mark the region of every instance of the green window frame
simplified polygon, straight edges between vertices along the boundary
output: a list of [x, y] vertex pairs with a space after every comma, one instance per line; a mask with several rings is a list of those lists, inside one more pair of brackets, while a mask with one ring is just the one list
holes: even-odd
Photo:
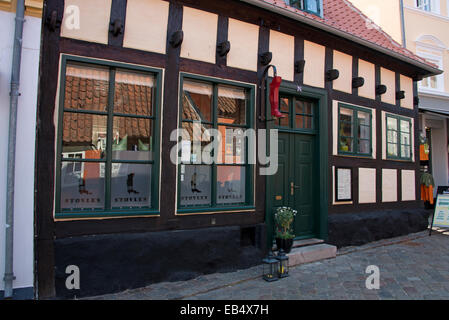
[[[149, 216], [159, 215], [160, 127], [160, 113], [162, 70], [154, 68], [63, 54], [61, 61], [59, 92], [56, 173], [55, 219], [68, 219], [106, 217]], [[97, 71], [102, 70], [104, 76], [101, 80], [106, 85], [98, 85], [98, 76], [91, 73], [80, 74], [74, 77], [70, 75], [72, 81], [85, 81], [89, 83], [91, 95], [79, 87], [80, 94], [88, 96], [66, 106], [66, 101], [74, 100], [72, 90], [66, 98], [67, 74], [68, 67]], [[85, 157], [78, 155], [84, 152], [72, 152], [67, 145], [67, 130], [72, 130], [71, 134], [77, 137], [82, 136], [80, 123], [91, 128], [91, 143]], [[79, 186], [71, 187], [70, 192], [66, 188], [67, 167], [72, 168], [77, 173], [85, 169], [82, 176], [69, 177], [72, 182], [79, 178]], [[85, 180], [98, 180], [96, 192], [90, 192], [91, 196], [84, 199], [84, 195], [89, 195]], [[135, 92], [133, 96], [138, 102], [133, 102], [130, 97], [126, 98], [124, 93], [116, 93], [125, 88]], [[98, 137], [98, 145], [93, 145], [96, 130], [105, 130]], [[128, 133], [137, 127], [137, 132], [128, 137]], [[126, 136], [113, 135], [120, 131], [125, 132]], [[79, 206], [71, 206], [66, 203], [83, 203]], [[79, 189], [79, 195], [71, 189]], [[68, 199], [67, 194], [72, 195], [72, 199]], [[71, 90], [75, 86], [71, 82]], [[93, 153], [94, 157], [86, 156]], [[84, 100], [86, 106], [81, 105]], [[74, 197], [75, 193], [79, 198]]]
[[279, 109], [282, 114], [286, 116], [285, 118], [277, 119], [275, 121], [275, 127], [280, 130], [285, 131], [291, 131], [312, 134], [317, 134], [317, 108], [316, 103], [314, 100], [287, 94], [280, 93]]
[[[198, 164], [191, 161], [184, 162], [182, 159], [178, 165], [178, 177], [177, 214], [198, 214], [211, 212], [250, 211], [254, 210], [254, 171], [255, 165], [248, 163], [249, 153], [248, 140], [245, 136], [244, 145], [245, 145], [244, 156], [245, 161], [233, 164], [220, 163], [204, 164]], [[254, 85], [196, 75], [185, 73], [180, 73], [179, 118], [178, 128], [193, 125], [199, 121], [195, 120], [189, 119], [183, 117], [184, 84], [193, 82], [210, 87], [212, 93], [210, 113], [206, 118], [201, 120], [201, 125], [211, 129], [219, 129], [219, 127], [229, 127], [229, 129], [254, 129], [254, 119], [255, 89]], [[210, 172], [210, 199], [209, 203], [185, 205], [182, 204], [182, 198], [181, 194], [182, 184], [187, 176], [186, 171], [188, 166], [205, 167], [209, 168]], [[239, 89], [244, 90], [246, 97], [245, 123], [236, 124], [221, 122], [219, 120], [218, 102], [219, 88], [222, 86], [227, 86]], [[240, 203], [218, 203], [217, 196], [219, 196], [217, 184], [218, 182], [218, 169], [222, 167], [227, 167], [244, 168], [245, 172], [244, 183], [245, 193], [245, 200]], [[186, 92], [186, 99], [190, 102], [193, 109], [199, 111], [190, 95], [190, 93]], [[224, 142], [227, 137], [222, 136]], [[211, 153], [211, 157], [215, 156]]]
[[412, 128], [412, 122], [410, 118], [404, 117], [398, 115], [386, 114], [385, 120], [386, 126], [386, 149], [387, 159], [396, 160], [400, 160], [411, 161], [413, 156], [413, 152], [412, 139], [413, 135]]
[[[339, 103], [338, 108], [338, 155], [348, 155], [364, 157], [372, 157], [372, 111], [368, 109], [346, 104]], [[343, 110], [353, 114], [350, 120], [344, 118], [345, 115]], [[350, 128], [350, 134], [345, 134], [345, 129]], [[361, 118], [361, 114], [366, 114], [367, 118]], [[365, 123], [363, 123], [363, 119], [365, 119]], [[366, 152], [362, 150], [365, 148]]]

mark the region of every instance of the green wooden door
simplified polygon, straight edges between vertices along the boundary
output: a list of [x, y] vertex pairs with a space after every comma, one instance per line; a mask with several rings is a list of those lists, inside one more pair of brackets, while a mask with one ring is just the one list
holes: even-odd
[[273, 206], [272, 211], [274, 213], [277, 207], [284, 206], [290, 207], [298, 211], [295, 221], [294, 230], [297, 239], [316, 237], [316, 231], [318, 212], [319, 207], [317, 203], [318, 196], [317, 163], [314, 159], [315, 151], [315, 136], [295, 133], [285, 133], [279, 132], [279, 168], [277, 173], [273, 176], [271, 188], [272, 192], [272, 202]]

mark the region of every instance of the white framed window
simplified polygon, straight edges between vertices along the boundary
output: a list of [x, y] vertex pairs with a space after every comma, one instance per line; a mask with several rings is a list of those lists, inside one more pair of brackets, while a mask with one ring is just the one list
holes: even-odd
[[[419, 82], [419, 89], [421, 90], [423, 89], [427, 91], [444, 91], [444, 78], [443, 74], [439, 75], [428, 77]], [[419, 51], [419, 48], [417, 51], [417, 55], [424, 58], [430, 62], [434, 63], [436, 65], [441, 69], [443, 68], [443, 57], [441, 56], [430, 54], [426, 52]]]
[[415, 0], [415, 7], [419, 9], [425, 11], [439, 14], [440, 12], [440, 1], [438, 0]]

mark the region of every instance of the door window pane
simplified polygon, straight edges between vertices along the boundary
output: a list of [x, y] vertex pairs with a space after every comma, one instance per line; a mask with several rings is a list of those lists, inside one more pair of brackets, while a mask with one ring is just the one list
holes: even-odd
[[205, 122], [212, 122], [212, 103], [213, 89], [212, 85], [206, 83], [187, 80], [183, 81], [183, 120], [193, 120]]
[[281, 97], [280, 101], [280, 105], [279, 105], [281, 113], [282, 112], [284, 112], [289, 113], [290, 111], [289, 102], [289, 98]]
[[124, 208], [134, 208], [151, 207], [151, 177], [152, 165], [148, 164], [138, 164], [116, 163], [112, 163], [111, 198], [112, 207], [117, 209]]
[[64, 112], [63, 118], [62, 157], [65, 158], [70, 154], [77, 153], [82, 156], [82, 159], [104, 159], [106, 156], [107, 132], [107, 116], [80, 113]]
[[84, 64], [73, 63], [69, 63], [66, 67], [65, 89], [64, 100], [64, 108], [69, 109], [87, 110], [92, 111], [106, 112], [108, 103], [109, 79], [109, 70], [106, 68]]
[[290, 118], [288, 113], [281, 113], [286, 117], [278, 119], [278, 125], [281, 127], [290, 127]]
[[97, 209], [104, 209], [105, 202], [105, 188], [104, 163], [95, 163], [87, 162], [81, 163], [64, 161], [61, 165], [61, 193], [60, 197], [62, 210], [74, 210]]
[[211, 205], [211, 166], [201, 165], [180, 165], [180, 202], [181, 206], [204, 206]]
[[217, 204], [240, 204], [246, 202], [245, 193], [245, 183], [246, 171], [245, 167], [241, 166], [217, 166]]
[[154, 86], [155, 81], [154, 76], [143, 73], [136, 72], [122, 71], [116, 71], [115, 86], [114, 113], [130, 114], [144, 116], [149, 116], [153, 115], [153, 108]]

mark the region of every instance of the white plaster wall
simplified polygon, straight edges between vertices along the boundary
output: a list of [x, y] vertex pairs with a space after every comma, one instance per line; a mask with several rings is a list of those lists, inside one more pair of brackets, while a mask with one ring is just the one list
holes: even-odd
[[181, 48], [181, 57], [212, 63], [215, 63], [216, 57], [216, 46], [218, 22], [218, 15], [204, 11], [187, 7], [183, 7], [183, 23], [182, 28], [184, 32], [184, 39]]
[[304, 72], [304, 84], [317, 87], [324, 88], [324, 80], [325, 58], [325, 47], [315, 43], [307, 41], [304, 41], [304, 58], [306, 62]]
[[129, 0], [127, 3], [126, 19], [123, 46], [125, 47], [166, 54], [167, 29], [169, 10], [169, 2], [158, 0]]
[[[269, 49], [273, 54], [273, 58], [271, 63], [277, 67], [278, 76], [281, 76], [284, 80], [293, 81], [294, 79], [294, 49], [295, 37], [272, 30], [270, 30], [270, 34]], [[268, 75], [273, 76], [273, 72], [271, 68]]]
[[397, 170], [395, 169], [382, 169], [382, 201], [385, 202], [394, 202], [398, 201], [397, 188]]
[[376, 203], [376, 169], [370, 168], [359, 168], [359, 203]]
[[[108, 43], [108, 37], [110, 18], [110, 11], [112, 0], [91, 0], [87, 1], [73, 0], [65, 0], [64, 4], [65, 7], [63, 19], [61, 26], [61, 36], [76, 39], [92, 42], [96, 42], [106, 44]], [[73, 13], [70, 9], [70, 5], [79, 8], [79, 28], [74, 27]]]
[[366, 61], [362, 60], [359, 60], [359, 71], [358, 69], [359, 76], [364, 78], [364, 84], [362, 87], [358, 88], [358, 92], [359, 96], [365, 97], [371, 99], [375, 99], [375, 65]]
[[231, 49], [227, 57], [227, 66], [252, 71], [257, 71], [258, 51], [258, 46], [259, 26], [247, 23], [230, 18], [229, 21], [228, 39], [231, 44]]
[[334, 50], [333, 57], [333, 69], [339, 70], [339, 78], [333, 81], [333, 89], [349, 93], [352, 93], [352, 56], [346, 54], [338, 51]]
[[405, 93], [405, 99], [401, 100], [401, 107], [412, 109], [414, 108], [413, 89], [413, 79], [402, 75], [400, 77], [400, 84], [401, 88]]
[[382, 102], [388, 103], [391, 104], [395, 104], [396, 102], [396, 84], [395, 73], [392, 71], [387, 69], [381, 68], [381, 84], [386, 85], [387, 89], [386, 93], [381, 96]]
[[[37, 18], [26, 16], [25, 18], [22, 57], [20, 93], [18, 109], [17, 130], [15, 193], [14, 250], [14, 273], [17, 279], [13, 283], [14, 288], [33, 287], [33, 243], [34, 221], [33, 206], [34, 198], [33, 194], [34, 186], [34, 158], [37, 92], [40, 40], [41, 20]], [[8, 137], [9, 123], [9, 99], [13, 43], [14, 25], [14, 13], [0, 11], [0, 64], [0, 290], [4, 289], [3, 275], [4, 275], [5, 226], [7, 163]]]
[[415, 184], [416, 186], [415, 177], [415, 171], [411, 170], [402, 170], [401, 173], [401, 177], [402, 201], [412, 201], [416, 200], [416, 193]]

